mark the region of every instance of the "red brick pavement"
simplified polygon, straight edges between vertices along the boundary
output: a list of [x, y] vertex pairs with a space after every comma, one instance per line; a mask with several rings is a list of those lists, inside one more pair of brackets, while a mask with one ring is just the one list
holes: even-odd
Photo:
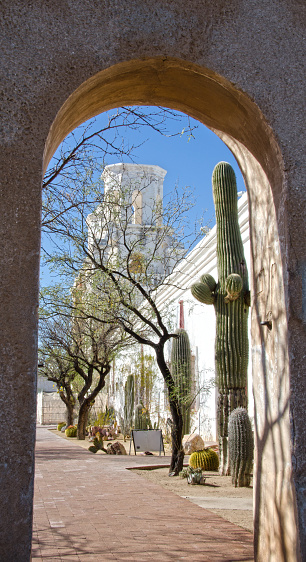
[[[144, 562], [189, 560], [207, 562], [253, 561], [252, 534], [147, 480], [125, 469], [132, 464], [152, 464], [152, 458], [95, 455], [53, 434], [46, 429], [39, 428], [37, 432], [33, 543], [32, 550], [32, 560], [37, 562], [42, 560], [50, 562], [67, 561], [95, 562], [100, 561], [131, 561]], [[153, 462], [164, 463], [165, 459], [155, 457]]]

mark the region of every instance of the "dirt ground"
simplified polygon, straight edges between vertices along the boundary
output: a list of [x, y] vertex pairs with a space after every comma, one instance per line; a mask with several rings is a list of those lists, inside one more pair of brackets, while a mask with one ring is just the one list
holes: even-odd
[[[251, 485], [249, 488], [233, 488], [231, 481], [231, 477], [221, 476], [216, 472], [205, 472], [206, 481], [204, 485], [188, 485], [186, 480], [179, 477], [168, 477], [168, 468], [144, 469], [132, 468], [133, 472], [165, 488], [182, 497], [192, 498], [201, 501], [201, 498], [210, 500], [217, 505], [219, 497], [224, 504], [224, 499], [230, 508], [231, 504], [231, 498], [238, 498], [251, 500], [253, 495], [253, 489]], [[219, 509], [214, 507], [208, 509], [229, 521], [253, 533], [253, 515], [252, 510], [240, 509]], [[51, 431], [63, 438], [75, 443], [76, 445], [87, 449], [91, 445], [87, 437], [85, 441], [78, 441], [75, 439], [67, 438], [64, 433], [53, 430]], [[129, 441], [119, 441], [124, 444], [128, 455], [130, 446]], [[184, 460], [184, 464], [188, 462], [189, 457], [187, 455]], [[166, 455], [170, 453], [168, 445], [166, 448]], [[169, 461], [169, 457], [165, 457], [165, 465]], [[97, 454], [106, 455], [101, 450]]]
[[[179, 477], [173, 477], [169, 478], [167, 468], [159, 468], [152, 470], [132, 470], [141, 476], [183, 497], [208, 498], [212, 500], [215, 498], [227, 498], [229, 506], [231, 503], [231, 498], [252, 498], [253, 492], [252, 487], [246, 488], [234, 488], [231, 483], [231, 477], [221, 476], [216, 472], [205, 472], [206, 481], [204, 485], [188, 485], [186, 480]], [[248, 531], [253, 532], [253, 514], [251, 510], [233, 509], [220, 509], [214, 508], [209, 510], [217, 514], [227, 520], [240, 526]]]

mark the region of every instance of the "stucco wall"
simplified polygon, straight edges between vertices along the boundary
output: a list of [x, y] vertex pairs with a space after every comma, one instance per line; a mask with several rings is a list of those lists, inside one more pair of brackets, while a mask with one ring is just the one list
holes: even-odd
[[37, 395], [37, 423], [43, 425], [55, 424], [57, 425], [61, 422], [65, 421], [66, 417], [66, 409], [65, 405], [58, 394], [53, 392], [52, 393], [48, 392], [40, 391]]
[[[3, 426], [8, 418], [16, 429], [12, 435], [1, 432], [1, 455], [0, 520], [7, 522], [2, 528], [0, 560], [27, 560], [30, 555], [32, 508], [36, 389], [37, 309], [39, 253], [40, 189], [45, 144], [45, 166], [61, 139], [75, 126], [103, 110], [125, 103], [159, 104], [185, 111], [214, 129], [232, 149], [243, 171], [249, 191], [253, 287], [256, 305], [252, 319], [252, 332], [257, 351], [255, 362], [258, 380], [255, 407], [257, 419], [257, 469], [255, 545], [257, 560], [299, 560], [306, 548], [305, 465], [305, 387], [304, 364], [306, 307], [305, 302], [305, 190], [301, 189], [304, 176], [304, 62], [302, 49], [306, 6], [298, 0], [214, 0], [169, 0], [153, 3], [148, 1], [48, 0], [42, 3], [4, 0], [2, 4], [1, 67], [3, 88], [1, 94], [1, 292], [1, 371], [0, 420]], [[271, 308], [274, 329], [270, 335], [260, 330], [260, 320]]]

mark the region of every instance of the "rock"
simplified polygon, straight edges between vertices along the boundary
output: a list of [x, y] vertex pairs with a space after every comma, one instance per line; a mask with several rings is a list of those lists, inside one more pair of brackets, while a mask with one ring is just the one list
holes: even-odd
[[113, 443], [109, 443], [107, 446], [107, 454], [118, 455], [127, 455], [124, 445], [117, 441]]
[[188, 455], [189, 455], [196, 451], [203, 450], [205, 446], [203, 439], [200, 436], [196, 434], [188, 434], [190, 435], [185, 435], [183, 439], [183, 443], [184, 453]]

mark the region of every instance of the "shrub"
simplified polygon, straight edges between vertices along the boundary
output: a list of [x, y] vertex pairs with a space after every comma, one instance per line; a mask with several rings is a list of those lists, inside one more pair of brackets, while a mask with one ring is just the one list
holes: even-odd
[[66, 427], [66, 422], [60, 422], [57, 427], [57, 430], [60, 431], [61, 431], [61, 430], [65, 425]]
[[71, 426], [73, 425], [69, 426], [68, 427], [65, 431], [66, 438], [67, 437], [71, 437], [69, 438], [76, 437], [77, 435], [77, 426]]

